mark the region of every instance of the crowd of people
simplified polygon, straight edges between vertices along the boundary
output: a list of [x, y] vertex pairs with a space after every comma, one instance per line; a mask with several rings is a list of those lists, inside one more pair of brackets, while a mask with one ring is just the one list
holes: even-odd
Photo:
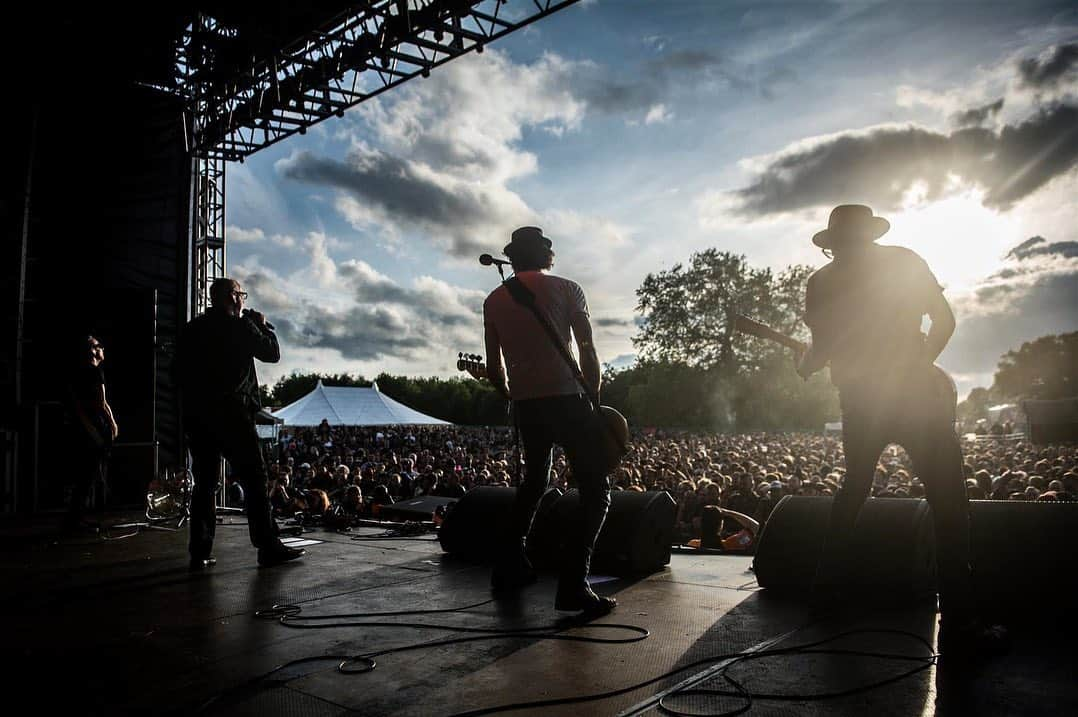
[[[443, 426], [357, 427], [331, 426], [325, 422], [317, 428], [287, 428], [280, 433], [275, 459], [270, 461], [271, 501], [277, 516], [330, 517], [329, 524], [348, 524], [362, 518], [377, 518], [381, 506], [420, 496], [459, 498], [474, 486], [516, 486], [519, 479], [517, 450], [511, 428]], [[675, 540], [680, 543], [712, 538], [708, 507], [722, 508], [719, 537], [752, 534], [765, 523], [777, 502], [785, 495], [833, 495], [842, 484], [844, 475], [842, 441], [835, 437], [804, 433], [710, 434], [656, 431], [634, 431], [628, 453], [610, 478], [613, 490], [640, 491], [667, 490], [678, 503]], [[1027, 442], [983, 438], [964, 444], [967, 495], [973, 499], [1057, 501], [1078, 499], [1078, 449], [1072, 446], [1037, 446]], [[877, 464], [872, 493], [876, 498], [925, 498], [925, 489], [903, 448], [890, 445]], [[550, 485], [565, 491], [575, 486], [565, 454], [555, 448]], [[751, 547], [751, 540], [741, 540], [742, 547]]]

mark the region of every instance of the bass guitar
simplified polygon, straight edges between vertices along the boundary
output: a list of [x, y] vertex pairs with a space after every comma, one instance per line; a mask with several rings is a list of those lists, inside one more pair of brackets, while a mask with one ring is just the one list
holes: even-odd
[[[616, 468], [621, 459], [628, 452], [629, 430], [627, 420], [620, 412], [609, 406], [599, 406], [599, 415], [603, 423], [603, 443], [600, 447], [606, 460], [607, 472], [611, 471]], [[486, 367], [481, 356], [474, 354], [468, 354], [461, 352], [458, 356], [457, 366], [458, 370], [464, 371], [477, 380], [489, 380]]]

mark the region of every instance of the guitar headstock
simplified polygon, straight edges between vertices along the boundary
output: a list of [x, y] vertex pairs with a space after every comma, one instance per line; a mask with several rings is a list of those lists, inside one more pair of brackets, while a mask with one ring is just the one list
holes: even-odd
[[487, 372], [482, 356], [475, 354], [470, 354], [459, 352], [458, 354], [457, 369], [468, 373], [477, 380], [481, 380], [487, 378]]

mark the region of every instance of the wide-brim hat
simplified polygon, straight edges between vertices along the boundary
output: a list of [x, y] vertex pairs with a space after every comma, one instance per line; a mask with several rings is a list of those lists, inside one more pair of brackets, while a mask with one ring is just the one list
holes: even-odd
[[541, 228], [533, 226], [524, 226], [513, 231], [511, 235], [511, 242], [503, 248], [503, 254], [510, 257], [514, 249], [519, 248], [531, 248], [541, 246], [548, 249], [552, 247], [552, 241], [544, 235]]
[[890, 228], [889, 222], [885, 219], [873, 215], [872, 209], [864, 205], [839, 205], [833, 209], [829, 217], [828, 228], [815, 234], [812, 240], [815, 245], [824, 249], [831, 249], [836, 243], [849, 242], [874, 241], [884, 235]]

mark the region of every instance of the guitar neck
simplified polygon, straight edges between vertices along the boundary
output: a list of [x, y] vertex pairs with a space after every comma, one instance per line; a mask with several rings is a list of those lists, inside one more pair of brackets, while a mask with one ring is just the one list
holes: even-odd
[[740, 332], [776, 342], [795, 351], [804, 351], [808, 347], [805, 343], [782, 333], [764, 324], [744, 316], [738, 315], [735, 319], [735, 328]]

